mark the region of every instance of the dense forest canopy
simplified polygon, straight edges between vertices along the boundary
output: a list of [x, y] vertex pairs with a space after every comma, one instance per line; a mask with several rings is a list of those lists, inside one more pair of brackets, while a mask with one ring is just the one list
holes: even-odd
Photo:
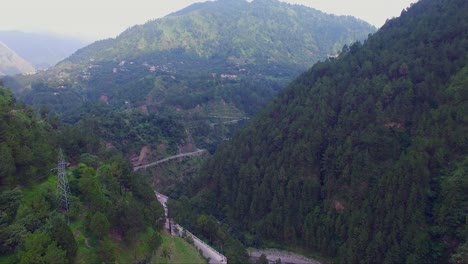
[[201, 177], [192, 187], [194, 197], [179, 208], [212, 215], [221, 221], [242, 230], [238, 237], [247, 245], [260, 246], [262, 241], [275, 241], [283, 245], [298, 247], [332, 257], [342, 263], [424, 263], [467, 262], [468, 173], [468, 100], [468, 2], [463, 0], [422, 0], [403, 12], [399, 18], [390, 20], [376, 33], [363, 42], [344, 47], [338, 58], [318, 63], [298, 78], [230, 141], [222, 145], [202, 170]]
[[96, 61], [118, 60], [158, 51], [168, 51], [176, 49], [181, 49], [188, 53], [204, 58], [219, 58], [225, 60], [231, 56], [243, 60], [253, 61], [258, 60], [263, 63], [269, 60], [287, 64], [309, 67], [315, 61], [336, 53], [345, 44], [357, 39], [362, 39], [375, 29], [364, 21], [348, 16], [338, 16], [326, 14], [314, 9], [297, 5], [292, 5], [275, 0], [257, 0], [249, 2], [242, 0], [233, 1], [214, 1], [196, 4], [162, 18], [131, 27], [114, 39], [110, 39], [98, 42], [78, 51], [64, 62], [88, 62], [90, 58]]

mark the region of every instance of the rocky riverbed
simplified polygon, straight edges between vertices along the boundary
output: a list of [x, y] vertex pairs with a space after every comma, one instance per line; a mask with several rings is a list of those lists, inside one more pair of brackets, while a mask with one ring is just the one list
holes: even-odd
[[254, 263], [259, 259], [262, 254], [265, 254], [269, 262], [273, 263], [279, 259], [280, 259], [282, 264], [321, 264], [319, 261], [311, 259], [301, 255], [286, 251], [283, 251], [275, 249], [248, 249], [250, 260]]

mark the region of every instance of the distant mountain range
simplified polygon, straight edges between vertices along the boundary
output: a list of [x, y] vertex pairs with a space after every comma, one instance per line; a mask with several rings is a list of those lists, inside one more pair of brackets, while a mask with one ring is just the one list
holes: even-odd
[[83, 41], [69, 37], [62, 36], [48, 33], [31, 33], [16, 31], [0, 31], [0, 40], [37, 69], [46, 69], [53, 66], [60, 61], [64, 59], [80, 48], [84, 47], [87, 43]]
[[0, 76], [5, 75], [11, 75], [25, 73], [35, 73], [35, 68], [31, 64], [21, 57], [6, 45], [0, 41]]

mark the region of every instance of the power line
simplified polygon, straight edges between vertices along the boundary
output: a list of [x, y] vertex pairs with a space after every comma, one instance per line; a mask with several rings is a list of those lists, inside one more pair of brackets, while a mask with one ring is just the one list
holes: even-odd
[[65, 157], [63, 153], [62, 149], [59, 149], [58, 164], [57, 171], [58, 169], [57, 190], [57, 197], [59, 201], [59, 205], [65, 213], [68, 212], [70, 200], [70, 189], [66, 171], [66, 164]]

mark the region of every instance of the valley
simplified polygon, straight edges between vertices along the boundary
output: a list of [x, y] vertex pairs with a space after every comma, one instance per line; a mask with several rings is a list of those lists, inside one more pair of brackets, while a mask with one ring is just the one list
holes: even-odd
[[[276, 0], [218, 0], [194, 4], [165, 16], [129, 27], [116, 36], [83, 46], [71, 38], [50, 46], [32, 45], [34, 38], [48, 44], [52, 36], [0, 31], [0, 37], [9, 36], [8, 46], [0, 46], [0, 99], [0, 263], [285, 263], [468, 263], [467, 222], [468, 200], [468, 2], [463, 0], [420, 0], [403, 9], [398, 17], [391, 18], [379, 29], [356, 17], [328, 14], [309, 7]], [[57, 59], [68, 48], [75, 47], [68, 57]]]
[[[215, 1], [181, 11], [160, 19], [131, 27], [115, 38], [98, 41], [77, 51], [51, 69], [29, 76], [24, 75], [4, 79], [5, 84], [12, 88], [19, 99], [37, 108], [44, 107], [60, 116], [64, 122], [71, 124], [91, 118], [95, 119], [99, 130], [104, 130], [99, 123], [108, 123], [109, 117], [117, 121], [112, 127], [125, 126], [117, 134], [132, 134], [128, 140], [116, 135], [101, 135], [131, 158], [146, 144], [154, 149], [158, 144], [168, 144], [161, 137], [150, 139], [147, 132], [131, 131], [147, 123], [149, 130], [161, 129], [160, 125], [151, 121], [141, 120], [134, 122], [128, 119], [137, 113], [149, 116], [151, 120], [156, 116], [177, 124], [179, 131], [168, 136], [174, 139], [165, 155], [177, 155], [174, 144], [183, 145], [180, 141], [193, 141], [197, 148], [206, 149], [213, 154], [218, 145], [232, 137], [235, 130], [256, 113], [294, 78], [317, 61], [325, 59], [331, 54], [336, 54], [342, 46], [364, 38], [376, 29], [363, 21], [349, 17], [332, 16], [314, 9], [277, 2]], [[286, 25], [294, 25], [294, 33], [288, 30]], [[124, 122], [131, 123], [131, 127], [126, 128]], [[131, 144], [121, 144], [129, 140]]]

